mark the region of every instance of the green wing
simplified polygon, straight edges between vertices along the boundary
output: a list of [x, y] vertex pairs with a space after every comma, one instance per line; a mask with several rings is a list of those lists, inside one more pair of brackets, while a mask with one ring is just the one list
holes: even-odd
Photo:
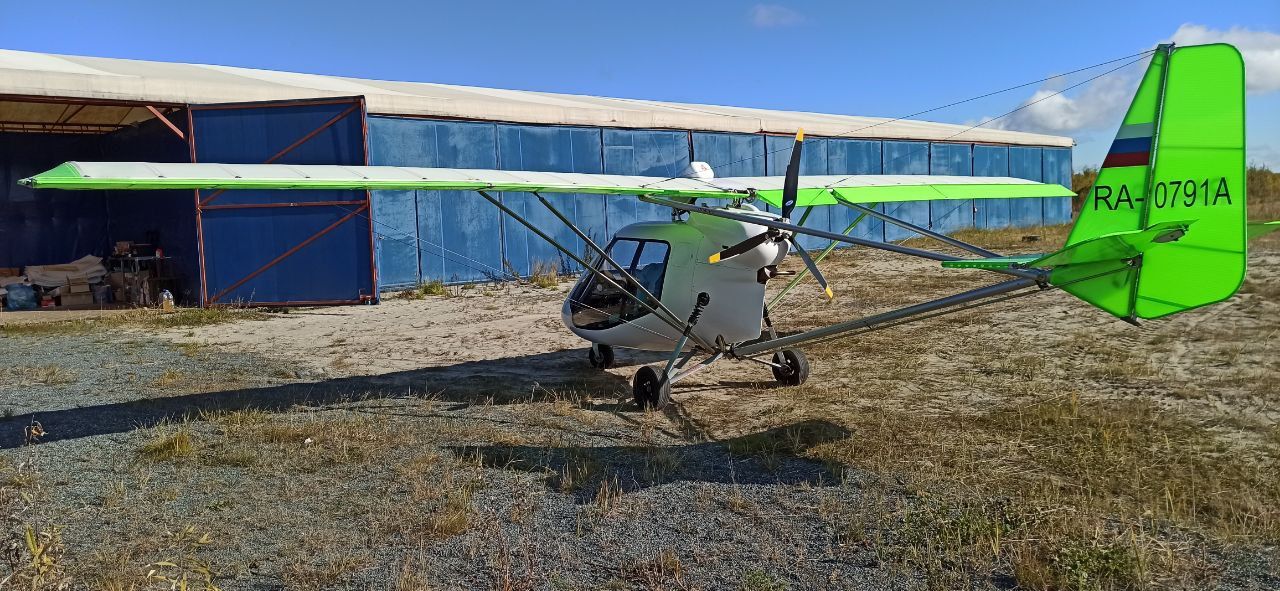
[[[672, 178], [597, 174], [376, 166], [110, 162], [67, 162], [53, 169], [18, 182], [37, 189], [80, 189], [147, 190], [172, 189], [313, 189], [474, 190], [615, 195], [642, 195], [681, 199], [696, 198], [739, 199], [759, 198], [776, 206], [780, 203], [783, 177], [731, 177], [716, 179]], [[1074, 194], [1062, 186], [1001, 177], [858, 175], [799, 176], [801, 191], [799, 206], [837, 204], [832, 192], [855, 204], [921, 200], [1069, 196]]]

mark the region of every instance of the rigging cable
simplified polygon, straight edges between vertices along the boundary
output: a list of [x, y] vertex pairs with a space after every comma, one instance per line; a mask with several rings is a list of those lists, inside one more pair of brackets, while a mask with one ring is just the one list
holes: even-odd
[[[826, 136], [820, 139], [837, 139], [869, 129], [903, 120], [1004, 93], [1115, 63], [1136, 58], [1135, 60], [1090, 79], [1092, 80], [1137, 62], [1154, 53], [1155, 48], [1098, 63], [1059, 74], [1016, 85], [913, 113], [880, 121], [876, 123], [853, 129], [834, 136]], [[791, 150], [791, 146], [778, 149], [709, 167], [713, 169], [725, 167]], [[963, 133], [1008, 115], [1034, 103], [1029, 104], [960, 132]], [[649, 183], [646, 187], [662, 182], [685, 178], [680, 176], [666, 178], [654, 183]], [[1055, 95], [1074, 87], [1079, 85], [1073, 86], [1058, 92]], [[955, 138], [958, 133], [946, 139]]]

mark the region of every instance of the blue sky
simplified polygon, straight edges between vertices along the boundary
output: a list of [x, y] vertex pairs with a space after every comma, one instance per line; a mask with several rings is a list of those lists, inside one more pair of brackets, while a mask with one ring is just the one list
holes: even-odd
[[[217, 64], [365, 77], [877, 116], [899, 116], [1145, 50], [1167, 39], [1230, 40], [1245, 44], [1251, 90], [1248, 99], [1250, 158], [1280, 169], [1280, 4], [1276, 0], [1127, 2], [996, 1], [942, 2], [879, 1], [747, 2], [728, 1], [570, 2], [421, 1], [305, 2], [227, 0], [205, 3], [64, 0], [54, 4], [25, 0], [0, 0], [0, 48], [72, 54]], [[1076, 168], [1100, 161], [1142, 66], [1138, 63], [996, 125], [1070, 135], [1078, 140]], [[1037, 87], [1029, 87], [927, 115], [928, 119], [959, 123], [976, 122], [1103, 71], [1098, 69]]]

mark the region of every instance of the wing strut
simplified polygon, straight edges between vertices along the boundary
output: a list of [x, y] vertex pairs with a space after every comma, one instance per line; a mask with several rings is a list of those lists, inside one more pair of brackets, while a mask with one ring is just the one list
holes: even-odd
[[[624, 276], [627, 281], [635, 286], [656, 305], [656, 309], [667, 315], [666, 322], [674, 328], [678, 328], [683, 333], [687, 333], [691, 327], [689, 323], [681, 322], [675, 315], [659, 298], [655, 296], [636, 278], [624, 267], [620, 265], [588, 236], [538, 192], [531, 193], [536, 196], [545, 208], [555, 215], [559, 220], [600, 257]], [[706, 350], [715, 350], [716, 348], [697, 336], [691, 334], [687, 337], [692, 339]], [[626, 290], [621, 291], [636, 301], [641, 303], [641, 299]]]
[[[785, 298], [788, 293], [806, 277], [809, 275], [807, 266], [800, 270], [794, 278], [767, 304], [766, 309], [769, 307], [775, 307]], [[820, 263], [827, 256], [838, 246], [839, 242], [832, 239], [827, 246], [813, 259], [815, 264]], [[852, 231], [866, 218], [866, 214], [859, 214], [840, 234], [847, 235]], [[875, 203], [871, 205], [875, 208]]]
[[[629, 297], [648, 312], [654, 315], [677, 331], [683, 332], [685, 327], [680, 323], [673, 322], [663, 314], [658, 312], [652, 305], [640, 298], [636, 297], [607, 274], [601, 271], [564, 246], [530, 222], [492, 196], [482, 190], [475, 190], [478, 194], [505, 213], [576, 262], [593, 275]], [[634, 282], [634, 278], [627, 274], [627, 279]], [[697, 339], [698, 345], [703, 345], [704, 341]], [[569, 224], [570, 228], [577, 230], [575, 225]], [[716, 350], [713, 347], [707, 350]]]
[[979, 247], [910, 223], [842, 198], [837, 192], [833, 192], [833, 196], [843, 205], [861, 213], [916, 233], [973, 253], [986, 258], [1000, 257], [1000, 255], [986, 250]]

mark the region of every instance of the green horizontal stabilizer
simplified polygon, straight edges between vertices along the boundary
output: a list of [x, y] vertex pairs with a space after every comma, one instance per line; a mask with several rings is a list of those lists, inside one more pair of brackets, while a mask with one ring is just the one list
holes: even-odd
[[943, 268], [997, 269], [1020, 268], [1047, 268], [1135, 258], [1156, 245], [1176, 241], [1184, 235], [1193, 221], [1163, 222], [1141, 231], [1119, 231], [1084, 240], [1049, 254], [1023, 255], [949, 261], [942, 262]]
[[968, 259], [945, 261], [941, 263], [944, 268], [954, 268], [1000, 270], [1015, 267], [1025, 267], [1029, 263], [1043, 256], [1039, 254], [999, 257], [980, 259]]
[[1248, 239], [1252, 240], [1260, 237], [1275, 231], [1280, 230], [1280, 221], [1273, 221], [1269, 222], [1248, 222]]
[[1118, 231], [1083, 240], [1031, 262], [1030, 267], [1055, 267], [1090, 263], [1113, 260], [1122, 260], [1135, 258], [1151, 248], [1160, 244], [1175, 242], [1185, 235], [1188, 228], [1195, 220], [1162, 222], [1140, 231]]

